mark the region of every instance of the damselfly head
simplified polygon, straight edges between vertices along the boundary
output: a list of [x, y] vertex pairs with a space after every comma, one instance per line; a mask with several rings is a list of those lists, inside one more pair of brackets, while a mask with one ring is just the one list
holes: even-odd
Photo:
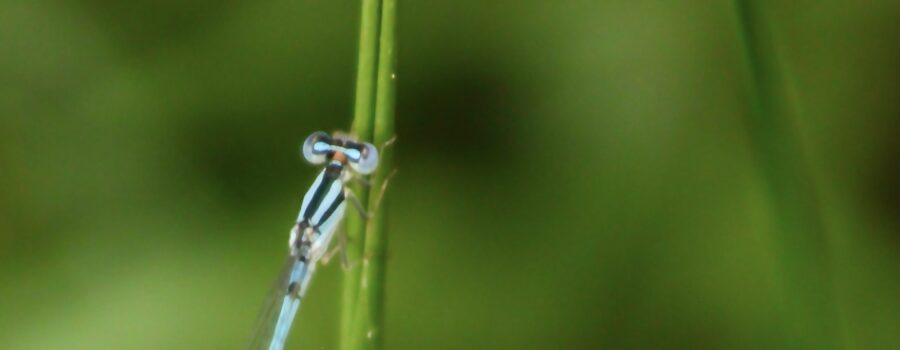
[[343, 133], [336, 133], [332, 135], [320, 131], [312, 134], [305, 141], [303, 147], [303, 154], [305, 159], [313, 164], [322, 164], [328, 160], [340, 162], [343, 166], [349, 164], [352, 169], [357, 172], [364, 175], [370, 174], [376, 169], [379, 158], [377, 148], [369, 143], [359, 142], [351, 136]]

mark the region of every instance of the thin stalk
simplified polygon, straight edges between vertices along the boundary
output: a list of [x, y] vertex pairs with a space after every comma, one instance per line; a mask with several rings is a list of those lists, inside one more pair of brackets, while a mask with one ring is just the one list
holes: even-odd
[[773, 210], [773, 217], [776, 230], [773, 242], [783, 291], [783, 334], [790, 349], [835, 349], [841, 346], [837, 309], [829, 265], [829, 253], [825, 228], [816, 199], [814, 184], [794, 123], [794, 110], [785, 85], [787, 79], [780, 69], [777, 54], [761, 3], [757, 0], [736, 0], [737, 13], [749, 72], [751, 102], [746, 121], [752, 148], [758, 159], [761, 173]]
[[[352, 328], [354, 332], [352, 342], [354, 350], [372, 350], [382, 348], [383, 336], [384, 300], [386, 249], [386, 226], [385, 189], [393, 171], [392, 149], [386, 149], [382, 154], [379, 166], [371, 179], [371, 193], [368, 206], [373, 215], [367, 223], [361, 275], [356, 311]], [[395, 101], [395, 34], [396, 0], [382, 0], [377, 83], [376, 105], [373, 142], [377, 145], [384, 145], [394, 137]]]
[[[354, 116], [351, 131], [360, 141], [371, 141], [373, 134], [375, 96], [376, 86], [378, 51], [378, 36], [380, 17], [380, 0], [361, 0], [361, 18]], [[353, 320], [356, 313], [356, 304], [361, 274], [361, 268], [352, 268], [345, 272], [343, 282], [341, 320], [339, 333], [341, 350], [351, 350], [351, 345]], [[351, 214], [346, 217], [345, 224], [347, 238], [346, 251], [347, 260], [351, 262], [360, 261], [364, 247], [365, 229], [365, 224], [359, 216]], [[356, 183], [352, 183], [351, 188], [362, 203], [367, 203], [369, 196], [369, 189]]]

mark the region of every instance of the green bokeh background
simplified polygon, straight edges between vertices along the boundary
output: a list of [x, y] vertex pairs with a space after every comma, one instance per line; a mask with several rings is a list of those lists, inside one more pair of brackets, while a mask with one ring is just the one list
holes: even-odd
[[[399, 171], [389, 191], [390, 224], [385, 343], [387, 349], [782, 349], [779, 320], [804, 318], [786, 313], [775, 235], [772, 206], [747, 129], [747, 71], [732, 1], [466, 1], [400, 1], [396, 165]], [[256, 316], [286, 253], [286, 241], [302, 195], [317, 171], [299, 158], [298, 146], [311, 131], [348, 128], [352, 111], [359, 9], [357, 1], [296, 0], [252, 1], [26, 1], [2, 0], [0, 12], [0, 349], [243, 349], [251, 335]], [[764, 1], [788, 79], [799, 135], [823, 220], [843, 349], [900, 349], [900, 4], [895, 0], [837, 1]], [[336, 349], [341, 267], [334, 264], [320, 269], [288, 344], [289, 349]]]

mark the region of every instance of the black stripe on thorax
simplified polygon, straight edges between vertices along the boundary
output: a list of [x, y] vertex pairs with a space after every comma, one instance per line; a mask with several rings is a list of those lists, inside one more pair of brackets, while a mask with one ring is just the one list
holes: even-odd
[[322, 216], [317, 225], [327, 221], [331, 217], [338, 207], [345, 199], [343, 190], [336, 197], [327, 210]]
[[314, 214], [322, 203], [327, 193], [335, 180], [339, 179], [341, 173], [342, 167], [340, 164], [329, 164], [326, 168], [321, 182], [316, 189], [312, 198], [302, 217], [303, 220], [309, 220]]

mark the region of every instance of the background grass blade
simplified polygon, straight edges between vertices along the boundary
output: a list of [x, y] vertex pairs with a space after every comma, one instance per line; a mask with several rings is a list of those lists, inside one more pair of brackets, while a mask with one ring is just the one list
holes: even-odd
[[829, 250], [825, 228], [816, 201], [816, 192], [794, 121], [794, 111], [785, 87], [787, 80], [781, 68], [761, 1], [736, 0], [739, 24], [750, 74], [751, 111], [745, 116], [750, 138], [769, 197], [776, 229], [774, 243], [785, 300], [781, 314], [785, 315], [783, 332], [790, 349], [837, 349], [841, 343], [834, 294], [829, 265]]

